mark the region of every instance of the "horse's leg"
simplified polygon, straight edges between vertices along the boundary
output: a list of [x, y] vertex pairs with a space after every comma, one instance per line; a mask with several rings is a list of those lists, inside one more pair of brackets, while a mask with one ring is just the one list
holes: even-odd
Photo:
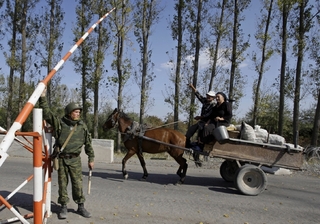
[[148, 176], [148, 172], [147, 172], [145, 160], [144, 160], [142, 152], [141, 154], [139, 153], [137, 153], [137, 155], [139, 159], [141, 166], [143, 170], [143, 174], [142, 179], [139, 180], [146, 180]]
[[179, 164], [179, 167], [176, 173], [179, 177], [182, 177], [182, 168]]
[[183, 154], [178, 154], [176, 150], [172, 149], [174, 150], [169, 150], [168, 152], [176, 161], [179, 165], [179, 167], [177, 171], [177, 175], [181, 178], [180, 179], [177, 183], [177, 184], [181, 184], [185, 182], [184, 181], [186, 176], [188, 166], [187, 161], [184, 157], [183, 159]]
[[122, 170], [123, 176], [126, 180], [128, 178], [128, 174], [126, 170], [126, 164], [127, 160], [131, 158], [135, 153], [133, 150], [128, 150], [127, 154], [125, 156], [122, 161]]
[[180, 164], [180, 168], [181, 166], [183, 167], [182, 170], [183, 171], [181, 175], [180, 176], [180, 180], [179, 180], [178, 184], [183, 184], [186, 177], [186, 175], [188, 167], [187, 161], [186, 159], [182, 157], [182, 154], [179, 158], [180, 163], [178, 162]]

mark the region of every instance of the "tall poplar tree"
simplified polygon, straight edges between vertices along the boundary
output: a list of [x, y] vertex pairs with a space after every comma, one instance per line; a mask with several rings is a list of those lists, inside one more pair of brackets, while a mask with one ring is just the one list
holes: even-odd
[[220, 14], [213, 12], [209, 19], [210, 30], [210, 34], [208, 38], [209, 55], [212, 64], [209, 70], [210, 75], [209, 80], [210, 80], [209, 85], [209, 90], [212, 90], [215, 79], [220, 71], [218, 61], [226, 56], [229, 48], [225, 47], [226, 50], [222, 50], [220, 47], [222, 41], [226, 39], [229, 32], [228, 27], [232, 26], [229, 20], [229, 15], [227, 15], [227, 9], [231, 6], [228, 4], [228, 0], [220, 0], [215, 7], [217, 11], [220, 10]]
[[[61, 6], [63, 0], [46, 0], [47, 6], [44, 7], [44, 13], [40, 16], [38, 21], [40, 28], [39, 42], [40, 44], [36, 46], [37, 50], [36, 52], [40, 59], [40, 66], [36, 64], [38, 68], [45, 67], [47, 75], [61, 59], [61, 55], [64, 44], [62, 40], [62, 35], [65, 27], [64, 18], [64, 13]], [[50, 81], [47, 86], [47, 92], [48, 102], [50, 106], [54, 105], [53, 109], [56, 108], [63, 107], [62, 102], [62, 95], [56, 91], [60, 83], [61, 77], [59, 74], [55, 74], [55, 75]]]
[[179, 106], [182, 99], [181, 88], [181, 73], [182, 61], [185, 57], [185, 53], [186, 43], [183, 42], [183, 36], [185, 29], [184, 21], [185, 21], [186, 4], [185, 0], [177, 0], [175, 7], [176, 14], [171, 24], [172, 35], [173, 39], [177, 41], [177, 46], [176, 51], [177, 53], [175, 67], [175, 71], [173, 79], [174, 81], [174, 95], [167, 97], [166, 102], [170, 102], [173, 106], [174, 112], [174, 129], [177, 130], [179, 129]]
[[[96, 40], [96, 44], [93, 49], [94, 59], [94, 64], [92, 80], [91, 82], [92, 84], [91, 88], [93, 93], [93, 106], [94, 104], [93, 111], [93, 137], [98, 139], [98, 129], [99, 121], [98, 123], [99, 101], [99, 93], [100, 87], [102, 83], [104, 72], [105, 71], [103, 63], [105, 59], [105, 54], [107, 49], [110, 45], [110, 33], [108, 28], [109, 20], [107, 20], [102, 23], [100, 23], [97, 29]], [[100, 19], [106, 12], [106, 10], [109, 10], [104, 0], [95, 0], [94, 2], [93, 13], [97, 15]]]
[[[90, 35], [79, 47], [79, 51], [74, 52], [74, 56], [73, 56], [72, 60], [75, 66], [75, 70], [81, 77], [81, 94], [83, 111], [82, 115], [85, 122], [89, 121], [88, 120], [88, 113], [91, 102], [89, 101], [90, 97], [90, 88], [89, 88], [92, 75], [93, 71], [93, 57], [94, 59], [93, 53], [94, 39]], [[77, 19], [76, 26], [73, 31], [75, 38], [75, 42], [83, 36], [87, 31], [90, 27], [93, 21], [93, 16], [91, 8], [92, 1], [84, 0], [79, 0], [79, 4], [77, 5], [76, 10]]]
[[21, 110], [25, 101], [26, 101], [27, 93], [25, 82], [27, 77], [27, 72], [28, 68], [30, 68], [29, 64], [32, 64], [33, 60], [29, 56], [34, 49], [35, 45], [36, 37], [37, 32], [38, 34], [38, 28], [34, 20], [34, 15], [32, 10], [34, 9], [39, 0], [25, 0], [21, 2], [21, 7], [18, 14], [20, 18], [18, 29], [20, 34], [20, 38], [18, 39], [18, 43], [16, 43], [20, 45], [20, 54], [19, 52], [20, 57], [19, 62], [20, 66], [19, 67], [20, 75], [19, 96], [18, 103], [19, 111]]
[[241, 23], [244, 19], [243, 15], [244, 11], [249, 5], [252, 0], [233, 0], [233, 24], [232, 39], [231, 62], [230, 75], [229, 86], [229, 90], [228, 99], [238, 99], [241, 95], [241, 88], [242, 90], [241, 81], [242, 77], [239, 70], [239, 65], [245, 58], [243, 54], [250, 45], [248, 41], [243, 40], [243, 35], [241, 27]]
[[[312, 82], [314, 83], [314, 87], [312, 88], [312, 92], [316, 101], [316, 106], [315, 117], [314, 117], [312, 133], [310, 145], [315, 146], [319, 145], [318, 144], [320, 125], [320, 58], [319, 54], [320, 50], [320, 36], [318, 32], [315, 32], [315, 37], [314, 35], [311, 39], [312, 47], [310, 48], [311, 52], [311, 59], [313, 59], [315, 63], [315, 67], [312, 71], [311, 74]], [[314, 30], [318, 30], [320, 26], [320, 20], [318, 20], [317, 22], [316, 29]]]
[[[130, 77], [131, 73], [131, 62], [129, 58], [126, 58], [125, 53], [126, 42], [128, 41], [128, 33], [130, 30], [132, 25], [130, 21], [132, 8], [129, 1], [123, 0], [110, 0], [111, 7], [116, 7], [114, 11], [110, 16], [112, 33], [113, 31], [116, 35], [115, 38], [112, 42], [114, 43], [113, 48], [113, 52], [114, 58], [111, 65], [112, 69], [116, 72], [114, 74], [108, 77], [108, 79], [112, 85], [116, 86], [117, 89], [116, 94], [117, 107], [119, 110], [123, 109], [123, 90], [126, 83]], [[121, 133], [118, 132], [116, 149], [117, 147], [117, 152], [120, 152], [121, 137]]]
[[297, 25], [295, 28], [296, 32], [295, 33], [296, 43], [294, 47], [294, 51], [297, 58], [296, 61], [297, 62], [296, 66], [295, 83], [294, 98], [293, 121], [293, 139], [295, 144], [298, 144], [297, 140], [299, 136], [299, 124], [300, 102], [300, 92], [302, 80], [302, 71], [304, 55], [306, 49], [306, 45], [305, 40], [306, 40], [306, 36], [312, 26], [312, 20], [310, 20], [310, 15], [311, 9], [308, 5], [308, 0], [303, 1], [298, 1], [298, 6], [296, 9], [298, 17], [297, 16], [297, 21], [292, 21]]
[[136, 79], [138, 80], [138, 84], [140, 88], [141, 93], [140, 100], [140, 124], [144, 123], [143, 121], [148, 104], [150, 102], [149, 95], [150, 97], [149, 91], [150, 93], [151, 83], [155, 77], [152, 70], [153, 64], [151, 58], [152, 54], [152, 50], [150, 48], [150, 37], [152, 33], [151, 28], [158, 22], [159, 18], [160, 10], [158, 0], [138, 0], [136, 4], [134, 15], [135, 30], [134, 31], [139, 46], [140, 52], [141, 57], [138, 66], [140, 69], [135, 74]]
[[[201, 36], [204, 29], [204, 24], [203, 26], [205, 16], [208, 12], [206, 7], [203, 5], [208, 1], [204, 0], [186, 0], [188, 11], [188, 18], [186, 26], [187, 26], [189, 37], [186, 41], [190, 43], [189, 48], [190, 55], [194, 58], [192, 61], [192, 73], [191, 82], [193, 86], [197, 87], [199, 72], [199, 67], [200, 51], [203, 46], [203, 44], [201, 40]], [[189, 114], [189, 119], [188, 126], [192, 125], [194, 121], [195, 103], [195, 95], [193, 91], [191, 94]]]
[[8, 65], [10, 69], [9, 68], [8, 85], [8, 97], [6, 121], [7, 130], [10, 128], [15, 115], [14, 112], [18, 110], [18, 108], [13, 109], [13, 100], [14, 94], [13, 96], [14, 76], [15, 73], [18, 69], [18, 61], [16, 57], [17, 50], [17, 46], [18, 24], [19, 19], [18, 12], [20, 7], [19, 2], [18, 0], [14, 1], [13, 3], [9, 0], [6, 1], [6, 6], [5, 13], [3, 16], [7, 22], [8, 26], [5, 27], [5, 29], [8, 33], [10, 29], [11, 31], [11, 38], [10, 38], [8, 43], [10, 50], [10, 52], [4, 52], [5, 58], [6, 58], [6, 62]]
[[280, 73], [279, 100], [279, 113], [278, 134], [281, 135], [283, 134], [284, 118], [285, 99], [285, 95], [286, 77], [285, 79], [286, 74], [287, 54], [289, 33], [288, 35], [288, 19], [293, 2], [292, 0], [284, 0], [282, 1], [278, 1], [278, 6], [280, 11], [281, 17], [282, 26], [281, 27], [281, 62]]
[[[4, 28], [5, 24], [0, 24], [0, 40], [3, 40], [3, 38], [5, 35]], [[5, 1], [6, 0], [0, 0], [0, 10], [2, 8]], [[0, 43], [0, 49], [2, 49], [2, 46], [3, 48], [1, 41]]]
[[[258, 111], [260, 99], [260, 90], [263, 76], [266, 70], [266, 64], [273, 54], [274, 51], [270, 45], [271, 39], [269, 28], [271, 24], [272, 20], [273, 4], [274, 0], [265, 0], [263, 3], [264, 6], [262, 10], [258, 25], [258, 30], [255, 36], [258, 44], [258, 48], [261, 52], [261, 57], [259, 62], [258, 59], [257, 53], [254, 53], [253, 58], [255, 65], [255, 69], [258, 73], [258, 77], [255, 83], [254, 98], [253, 116], [253, 120], [252, 124], [254, 127], [257, 123], [259, 115]], [[266, 9], [266, 14], [263, 14], [263, 9]]]

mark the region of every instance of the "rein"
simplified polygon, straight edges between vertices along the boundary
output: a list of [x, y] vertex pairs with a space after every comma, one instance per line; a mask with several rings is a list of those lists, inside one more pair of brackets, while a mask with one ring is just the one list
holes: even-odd
[[183, 122], [181, 121], [175, 121], [177, 122], [173, 122], [159, 126], [153, 128], [147, 129], [150, 130], [151, 130], [163, 127], [173, 124], [180, 122]]

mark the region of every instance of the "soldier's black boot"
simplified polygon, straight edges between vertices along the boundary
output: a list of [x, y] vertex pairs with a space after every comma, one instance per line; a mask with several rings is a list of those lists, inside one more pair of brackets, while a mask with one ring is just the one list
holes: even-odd
[[58, 215], [58, 218], [61, 219], [66, 219], [67, 217], [67, 205], [61, 205], [61, 209]]
[[91, 216], [91, 214], [84, 208], [84, 204], [83, 203], [79, 203], [81, 204], [78, 204], [78, 208], [77, 213], [86, 218], [90, 218]]

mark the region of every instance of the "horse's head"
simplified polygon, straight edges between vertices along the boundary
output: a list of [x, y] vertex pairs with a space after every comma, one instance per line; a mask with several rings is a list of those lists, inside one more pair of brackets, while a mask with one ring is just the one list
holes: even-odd
[[118, 123], [118, 119], [120, 114], [120, 112], [116, 107], [113, 112], [109, 115], [106, 121], [103, 126], [103, 130], [105, 131], [109, 131], [107, 130], [114, 128], [117, 123]]

